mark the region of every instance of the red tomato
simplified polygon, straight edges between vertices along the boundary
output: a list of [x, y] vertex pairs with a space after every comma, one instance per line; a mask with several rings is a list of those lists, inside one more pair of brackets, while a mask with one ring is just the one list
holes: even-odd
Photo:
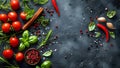
[[0, 14], [0, 20], [4, 22], [7, 22], [8, 18], [9, 17], [5, 14]]
[[6, 33], [10, 32], [11, 25], [8, 23], [3, 23], [2, 27], [2, 31]]
[[10, 46], [15, 47], [17, 47], [19, 44], [19, 39], [16, 37], [11, 37], [9, 41], [10, 42]]
[[5, 58], [9, 59], [13, 57], [13, 50], [9, 49], [3, 50], [3, 53], [2, 53]]
[[8, 14], [8, 18], [12, 21], [16, 21], [18, 17], [17, 13], [15, 12], [9, 12]]
[[19, 62], [22, 61], [24, 58], [24, 54], [22, 52], [18, 52], [16, 55], [15, 59], [17, 59], [15, 60]]
[[23, 20], [27, 20], [26, 19], [27, 14], [25, 12], [21, 12], [20, 14], [20, 18]]
[[20, 21], [16, 21], [12, 23], [12, 27], [13, 27], [15, 31], [19, 31], [21, 29], [22, 25]]
[[10, 4], [12, 9], [14, 10], [18, 10], [20, 8], [20, 4], [19, 0], [10, 0]]

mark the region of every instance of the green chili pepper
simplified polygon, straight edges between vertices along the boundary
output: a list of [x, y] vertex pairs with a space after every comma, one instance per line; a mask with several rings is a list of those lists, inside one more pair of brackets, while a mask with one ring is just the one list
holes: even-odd
[[36, 36], [30, 36], [29, 39], [29, 43], [33, 44], [37, 42], [38, 41], [38, 37]]
[[41, 64], [41, 68], [50, 68], [52, 64], [51, 61], [47, 60], [45, 61]]
[[29, 31], [27, 30], [25, 30], [22, 35], [23, 38], [28, 40], [29, 36]]
[[19, 51], [23, 51], [25, 49], [25, 45], [22, 43], [21, 42], [18, 48]]
[[30, 46], [29, 42], [25, 41], [27, 42], [24, 42], [25, 47], [30, 47]]

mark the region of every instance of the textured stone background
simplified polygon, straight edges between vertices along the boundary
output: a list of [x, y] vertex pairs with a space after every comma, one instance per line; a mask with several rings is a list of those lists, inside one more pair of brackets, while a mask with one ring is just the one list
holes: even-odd
[[[58, 44], [52, 45], [54, 46], [49, 46], [50, 49], [57, 49], [57, 51], [52, 54], [54, 55], [50, 58], [49, 58], [53, 63], [53, 67], [51, 68], [120, 68], [120, 49], [119, 40], [120, 34], [119, 36], [120, 28], [120, 7], [120, 0], [57, 0], [58, 5], [61, 13], [61, 17], [58, 17], [57, 14], [54, 14], [54, 15], [51, 19], [50, 29], [51, 27], [54, 31], [54, 35], [56, 35], [57, 34], [59, 38], [58, 39]], [[87, 35], [81, 35], [79, 32], [80, 29], [85, 30], [86, 30], [87, 27], [90, 20], [89, 21], [89, 17], [93, 17], [94, 18], [97, 16], [105, 16], [106, 18], [106, 13], [105, 8], [107, 8], [113, 10], [113, 9], [117, 11], [117, 14], [115, 18], [113, 19], [106, 19], [109, 21], [113, 22], [113, 23], [117, 29], [115, 30], [116, 34], [116, 38], [115, 40], [111, 39], [109, 43], [104, 42], [105, 39], [103, 39], [102, 44], [103, 42], [103, 47], [95, 48], [90, 49], [92, 50], [88, 50], [88, 48], [90, 44], [93, 40], [92, 38], [87, 37]], [[21, 68], [34, 68], [30, 66], [29, 66], [25, 63], [19, 63], [21, 64]], [[53, 9], [52, 5], [51, 4], [51, 0], [48, 1], [50, 2], [43, 6], [44, 7], [48, 7]], [[56, 31], [55, 25], [58, 25], [59, 28]], [[112, 47], [110, 46], [111, 42], [114, 46]], [[38, 8], [38, 6], [35, 6], [35, 8]], [[67, 56], [67, 59], [64, 58]]]

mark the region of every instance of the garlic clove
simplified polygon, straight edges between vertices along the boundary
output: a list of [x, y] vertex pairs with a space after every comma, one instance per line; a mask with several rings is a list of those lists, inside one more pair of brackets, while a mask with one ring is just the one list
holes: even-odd
[[116, 29], [111, 22], [107, 22], [106, 24], [109, 29]]
[[106, 22], [106, 18], [104, 17], [101, 17], [97, 18], [97, 20], [99, 23], [104, 22]]

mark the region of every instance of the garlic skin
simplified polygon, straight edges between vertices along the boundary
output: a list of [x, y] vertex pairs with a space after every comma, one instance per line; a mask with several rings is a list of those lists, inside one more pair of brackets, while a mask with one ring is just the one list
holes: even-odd
[[106, 25], [109, 29], [116, 29], [111, 22], [107, 22]]
[[97, 18], [97, 20], [99, 23], [104, 22], [106, 22], [106, 18], [104, 17], [101, 17]]

